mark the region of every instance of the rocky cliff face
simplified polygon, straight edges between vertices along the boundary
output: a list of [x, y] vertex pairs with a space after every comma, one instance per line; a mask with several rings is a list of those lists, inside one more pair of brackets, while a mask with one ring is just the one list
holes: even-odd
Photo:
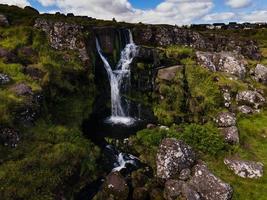
[[[29, 199], [33, 196], [41, 200], [44, 194], [51, 198], [57, 197], [59, 199], [69, 198], [82, 187], [99, 177], [106, 174], [98, 162], [100, 153], [97, 147], [88, 140], [82, 132], [81, 124], [89, 117], [94, 118], [97, 114], [101, 115], [109, 110], [110, 90], [106, 72], [95, 48], [95, 39], [99, 39], [102, 48], [113, 68], [119, 59], [121, 50], [125, 45], [127, 28], [133, 32], [134, 40], [139, 47], [139, 52], [133, 61], [131, 68], [131, 92], [122, 95], [130, 100], [135, 116], [161, 125], [149, 124], [146, 128], [127, 140], [113, 142], [120, 148], [137, 156], [144, 165], [138, 170], [127, 174], [123, 171], [109, 174], [96, 198], [135, 199], [175, 199], [181, 197], [187, 199], [231, 199], [232, 195], [237, 199], [247, 188], [246, 184], [258, 191], [250, 195], [250, 199], [259, 199], [265, 188], [258, 182], [251, 183], [246, 180], [235, 179], [234, 174], [246, 178], [266, 178], [264, 172], [266, 141], [266, 57], [263, 44], [259, 47], [253, 37], [243, 38], [230, 37], [219, 32], [205, 33], [167, 25], [149, 25], [108, 22], [81, 17], [55, 15], [40, 15], [31, 9], [27, 15], [27, 9], [18, 12], [19, 8], [14, 8], [20, 18], [0, 7], [0, 53], [0, 157], [0, 196], [6, 199]], [[240, 157], [245, 157], [255, 161], [243, 161]], [[25, 185], [30, 185], [25, 193]], [[197, 158], [207, 161], [206, 164]]]

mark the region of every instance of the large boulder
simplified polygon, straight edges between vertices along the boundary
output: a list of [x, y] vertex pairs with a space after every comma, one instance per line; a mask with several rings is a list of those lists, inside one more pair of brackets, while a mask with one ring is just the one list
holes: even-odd
[[267, 84], [267, 67], [263, 65], [259, 64], [258, 64], [255, 69], [254, 72], [254, 74], [255, 80], [261, 83]]
[[247, 63], [246, 62], [243, 56], [234, 52], [219, 52], [221, 53], [207, 52], [197, 51], [196, 54], [198, 62], [202, 66], [207, 68], [212, 71], [217, 71], [224, 72], [242, 79], [243, 78], [245, 77], [246, 69], [245, 67]]
[[0, 47], [0, 58], [2, 58], [5, 63], [16, 63], [18, 60], [17, 56], [15, 54], [4, 48]]
[[2, 27], [10, 25], [9, 24], [9, 22], [6, 16], [2, 14], [0, 14], [0, 26]]
[[223, 112], [219, 113], [216, 119], [217, 120], [215, 120], [219, 127], [228, 127], [235, 126], [236, 124], [236, 118], [234, 113], [226, 112]]
[[196, 160], [196, 155], [192, 148], [183, 142], [184, 141], [168, 138], [162, 141], [158, 150], [156, 162], [157, 164], [157, 175], [159, 178], [166, 179], [175, 178], [173, 177], [178, 177], [181, 170], [188, 168], [191, 168], [194, 164]]
[[182, 193], [182, 188], [184, 183], [185, 185], [185, 182], [183, 181], [171, 179], [169, 180], [167, 180], [165, 184], [164, 191], [164, 198], [167, 200], [176, 200], [178, 196], [179, 197]]
[[187, 200], [203, 200], [203, 199], [193, 186], [189, 184], [184, 184], [182, 188], [182, 196]]
[[192, 185], [204, 200], [229, 200], [232, 198], [233, 190], [229, 184], [225, 183], [220, 179], [214, 175], [210, 172], [205, 164], [197, 164], [194, 168], [194, 174], [192, 178], [188, 184]]
[[54, 48], [58, 50], [66, 50], [66, 49], [78, 51], [80, 59], [85, 63], [86, 63], [90, 60], [87, 52], [85, 39], [82, 33], [83, 27], [79, 25], [65, 22], [57, 21], [52, 21], [41, 18], [38, 18], [35, 22], [35, 27], [40, 29], [44, 31], [48, 36], [50, 43], [50, 45]]
[[16, 130], [12, 128], [0, 127], [0, 141], [3, 145], [11, 147], [16, 147], [20, 139], [19, 134], [20, 133]]
[[163, 80], [169, 81], [173, 80], [175, 76], [177, 71], [183, 68], [183, 66], [171, 66], [173, 67], [169, 67], [158, 70], [157, 78]]
[[265, 102], [265, 98], [259, 92], [252, 90], [245, 90], [247, 91], [242, 91], [238, 93], [236, 97], [236, 101], [237, 101], [239, 105], [243, 105], [252, 106], [256, 109], [257, 109], [262, 106]]
[[224, 159], [224, 161], [225, 165], [237, 175], [243, 178], [259, 178], [263, 176], [263, 169], [264, 165], [263, 164], [259, 162], [249, 161], [238, 160], [228, 159]]
[[230, 127], [220, 128], [221, 131], [224, 137], [224, 139], [227, 143], [232, 144], [238, 144], [239, 142], [239, 137], [238, 128], [236, 126], [232, 126]]
[[11, 80], [9, 76], [5, 74], [1, 73], [0, 74], [0, 85], [4, 85], [9, 83]]
[[238, 109], [239, 112], [245, 114], [251, 114], [255, 112], [254, 109], [249, 106], [245, 105], [241, 105], [243, 106], [239, 106]]
[[129, 190], [128, 186], [123, 176], [118, 172], [111, 172], [106, 178], [105, 182], [104, 182], [101, 190], [96, 196], [94, 199], [100, 200], [104, 199], [108, 199], [110, 198], [116, 200], [125, 200], [128, 198]]

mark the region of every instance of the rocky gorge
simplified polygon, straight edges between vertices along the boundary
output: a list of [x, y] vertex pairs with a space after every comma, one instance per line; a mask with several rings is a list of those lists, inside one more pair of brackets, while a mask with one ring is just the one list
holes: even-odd
[[[42, 14], [30, 7], [20, 8], [13, 6], [0, 5], [0, 176], [0, 196], [2, 200], [17, 199], [90, 199], [101, 200], [110, 199], [125, 200], [129, 199], [138, 200], [169, 200], [182, 199], [195, 200], [266, 199], [267, 181], [266, 171], [267, 127], [266, 99], [267, 95], [267, 31], [264, 29], [233, 32], [229, 30], [220, 31], [214, 30], [197, 30], [167, 25], [150, 25], [98, 20], [87, 17], [59, 14]], [[130, 89], [126, 89], [122, 86], [121, 94], [122, 104], [129, 106], [128, 115], [135, 119], [136, 123], [131, 126], [104, 124], [104, 119], [111, 114], [111, 96], [108, 75], [97, 48], [96, 38], [102, 52], [114, 71], [129, 38], [129, 30], [137, 49], [129, 64], [130, 76], [128, 82]]]

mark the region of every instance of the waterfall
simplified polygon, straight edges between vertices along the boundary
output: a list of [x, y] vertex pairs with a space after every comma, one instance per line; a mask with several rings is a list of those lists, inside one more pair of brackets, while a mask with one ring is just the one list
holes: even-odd
[[110, 84], [111, 92], [111, 116], [107, 120], [107, 122], [115, 124], [121, 124], [130, 125], [134, 123], [134, 119], [129, 116], [129, 105], [123, 106], [122, 104], [121, 91], [122, 85], [124, 90], [128, 90], [130, 86], [130, 75], [131, 77], [130, 65], [137, 53], [138, 49], [133, 40], [132, 33], [128, 29], [129, 36], [129, 40], [124, 48], [121, 52], [120, 59], [114, 70], [113, 71], [108, 61], [103, 54], [102, 50], [99, 43], [98, 39], [96, 39], [96, 44], [97, 50], [104, 64], [105, 69], [107, 73]]

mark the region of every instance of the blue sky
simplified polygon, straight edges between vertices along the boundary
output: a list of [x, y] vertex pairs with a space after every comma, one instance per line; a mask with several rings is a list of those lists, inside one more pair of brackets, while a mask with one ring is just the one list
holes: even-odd
[[41, 12], [46, 12], [53, 13], [57, 11], [64, 13], [73, 13], [76, 15], [85, 15], [97, 18], [106, 19], [111, 19], [114, 17], [119, 21], [138, 22], [158, 24], [160, 23], [169, 24], [179, 24], [177, 25], [196, 23], [204, 23], [223, 22], [236, 21], [243, 22], [247, 21], [252, 22], [267, 22], [267, 0], [0, 0], [0, 3], [4, 3], [12, 5], [17, 5], [21, 7], [29, 5], [37, 9]]

